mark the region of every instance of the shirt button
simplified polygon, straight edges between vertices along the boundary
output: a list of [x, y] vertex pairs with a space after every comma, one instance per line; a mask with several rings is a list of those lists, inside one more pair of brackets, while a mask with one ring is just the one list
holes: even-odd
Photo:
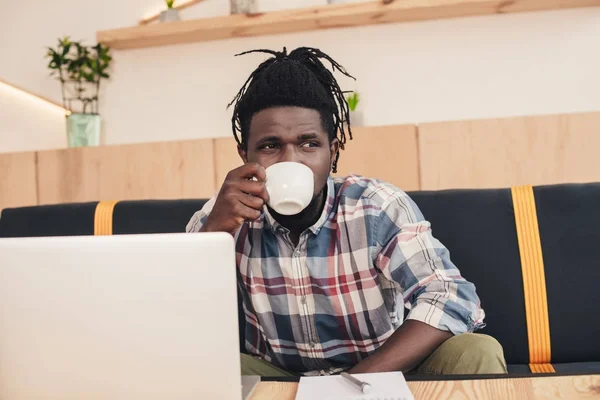
[[301, 302], [302, 304], [306, 304], [306, 296], [302, 296], [301, 298]]
[[294, 256], [297, 257], [299, 257], [300, 253], [300, 252], [299, 250], [295, 250], [294, 252]]
[[316, 343], [312, 341], [310, 341], [309, 344], [310, 347], [313, 348], [316, 346]]

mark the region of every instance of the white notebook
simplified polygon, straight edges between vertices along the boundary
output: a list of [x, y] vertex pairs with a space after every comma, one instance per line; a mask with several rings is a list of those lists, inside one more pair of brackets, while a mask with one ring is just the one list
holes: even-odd
[[402, 372], [389, 372], [387, 373], [354, 374], [352, 375], [358, 379], [371, 385], [371, 390], [369, 394], [362, 394], [361, 391], [339, 375], [332, 376], [304, 377], [301, 378], [296, 396], [296, 400], [313, 400], [317, 399], [330, 400], [415, 400], [403, 376]]

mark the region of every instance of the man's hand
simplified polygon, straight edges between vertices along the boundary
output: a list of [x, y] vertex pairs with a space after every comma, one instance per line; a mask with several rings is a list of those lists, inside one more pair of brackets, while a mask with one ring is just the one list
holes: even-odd
[[249, 163], [229, 172], [222, 186], [218, 195], [214, 206], [200, 232], [228, 232], [233, 236], [245, 221], [253, 221], [257, 219], [261, 216], [262, 208], [269, 201], [269, 196], [265, 186], [266, 176], [265, 169], [260, 165], [253, 163]]

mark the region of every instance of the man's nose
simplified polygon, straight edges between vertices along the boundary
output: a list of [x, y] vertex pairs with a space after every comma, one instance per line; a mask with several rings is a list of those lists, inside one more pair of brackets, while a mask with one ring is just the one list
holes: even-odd
[[280, 157], [279, 162], [298, 162], [300, 161], [297, 147], [293, 145], [288, 145], [284, 147], [282, 152], [280, 153]]

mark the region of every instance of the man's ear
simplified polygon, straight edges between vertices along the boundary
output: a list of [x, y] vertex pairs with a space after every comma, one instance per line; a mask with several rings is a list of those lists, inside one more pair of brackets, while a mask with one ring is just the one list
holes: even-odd
[[238, 154], [243, 161], [245, 165], [248, 161], [247, 156], [247, 151], [240, 145], [238, 145], [237, 150], [238, 148]]
[[331, 161], [330, 170], [333, 169], [333, 163], [334, 163], [340, 148], [340, 144], [339, 139], [335, 138], [331, 141], [330, 146], [330, 159]]

